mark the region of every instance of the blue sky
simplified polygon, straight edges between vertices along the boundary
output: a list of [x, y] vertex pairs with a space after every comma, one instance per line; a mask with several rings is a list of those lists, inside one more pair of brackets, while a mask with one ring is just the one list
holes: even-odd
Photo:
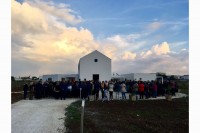
[[[98, 39], [98, 36], [111, 36], [117, 34], [123, 34], [140, 33], [146, 30], [147, 25], [153, 22], [158, 22], [162, 23], [162, 27], [153, 33], [155, 35], [159, 34], [164, 36], [162, 39], [168, 38], [172, 41], [177, 41], [185, 39], [187, 42], [188, 38], [188, 24], [189, 8], [188, 1], [182, 0], [140, 0], [125, 0], [127, 1], [121, 0], [94, 0], [90, 1], [86, 0], [68, 0], [69, 3], [79, 15], [83, 17], [84, 22], [77, 26], [87, 27]], [[177, 32], [181, 32], [183, 34], [178, 34]], [[165, 32], [162, 31], [165, 30]], [[172, 38], [173, 35], [173, 40]]]
[[[25, 64], [34, 70], [34, 73], [38, 75], [52, 73], [77, 73], [77, 68], [76, 67], [79, 58], [97, 49], [112, 59], [112, 65], [113, 63], [112, 71], [120, 73], [141, 72], [155, 72], [160, 71], [165, 72], [168, 74], [189, 74], [189, 2], [186, 0], [105, 0], [64, 0], [50, 1], [34, 0], [32, 1], [27, 0], [23, 1], [12, 1], [12, 62], [16, 62], [12, 67], [12, 75], [27, 75], [29, 69], [20, 68], [18, 64]], [[61, 65], [70, 64], [68, 70], [63, 67], [57, 66], [49, 61], [49, 58], [51, 58], [62, 62]], [[50, 67], [45, 71], [43, 71], [44, 68], [39, 64], [42, 62], [49, 63]], [[52, 49], [62, 52], [62, 57], [51, 52]], [[44, 44], [44, 38], [48, 38], [53, 39], [48, 44]], [[175, 63], [177, 67], [176, 69], [173, 65], [166, 66], [166, 65]], [[28, 12], [33, 12], [32, 16], [28, 16]], [[16, 17], [21, 15], [22, 17], [21, 21]], [[76, 49], [76, 54], [69, 51]], [[39, 56], [44, 59], [36, 60]], [[70, 57], [70, 55], [77, 57], [76, 59]], [[148, 64], [148, 68], [142, 67]], [[14, 52], [16, 48], [19, 53]], [[48, 47], [49, 51], [43, 48]], [[120, 66], [121, 62], [125, 65]], [[34, 16], [34, 14], [38, 16], [38, 18]], [[59, 32], [56, 36], [55, 32]], [[37, 27], [43, 27], [40, 29]]]

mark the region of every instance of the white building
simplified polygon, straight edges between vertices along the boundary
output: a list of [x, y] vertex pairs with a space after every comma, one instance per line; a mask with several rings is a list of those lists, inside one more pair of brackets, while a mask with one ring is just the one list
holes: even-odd
[[51, 74], [47, 75], [43, 75], [42, 77], [42, 81], [44, 82], [45, 81], [61, 81], [62, 79], [69, 80], [74, 80], [78, 81], [78, 74]]
[[156, 73], [131, 73], [129, 74], [123, 74], [119, 76], [123, 77], [124, 81], [125, 79], [128, 80], [136, 80], [137, 81], [141, 79], [142, 81], [146, 81], [150, 80], [149, 81], [158, 79], [157, 78]]
[[108, 80], [107, 81], [111, 80], [111, 59], [106, 56], [98, 51], [96, 50], [89, 54], [79, 59], [78, 69], [79, 79], [84, 80], [84, 79], [89, 80], [97, 80], [104, 81]]
[[189, 75], [184, 75], [180, 77], [180, 79], [185, 80], [189, 80]]

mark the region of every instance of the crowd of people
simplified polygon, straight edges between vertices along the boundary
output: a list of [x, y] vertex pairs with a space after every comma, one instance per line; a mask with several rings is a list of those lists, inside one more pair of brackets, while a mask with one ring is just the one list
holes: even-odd
[[117, 93], [116, 94], [116, 98], [114, 99], [127, 99], [126, 94], [127, 92], [131, 95], [140, 96], [137, 98], [141, 99], [153, 97], [155, 98], [158, 96], [163, 96], [170, 93], [171, 95], [175, 95], [175, 92], [178, 92], [178, 87], [176, 82], [172, 81], [164, 81], [164, 84], [160, 81], [143, 81], [140, 79], [139, 81], [133, 80], [134, 81], [129, 80], [123, 81], [86, 81], [86, 79], [83, 81], [78, 81], [70, 80], [66, 81], [64, 78], [61, 82], [59, 81], [54, 82], [50, 81], [45, 81], [43, 84], [41, 80], [37, 82], [31, 82], [28, 86], [27, 82], [24, 86], [24, 99], [26, 99], [29, 93], [29, 99], [32, 100], [33, 98], [37, 99], [54, 97], [55, 99], [59, 99], [64, 100], [67, 98], [72, 97], [77, 98], [88, 99], [90, 95], [94, 95], [96, 101], [97, 100], [102, 99], [103, 101], [106, 100], [113, 100], [113, 92]]

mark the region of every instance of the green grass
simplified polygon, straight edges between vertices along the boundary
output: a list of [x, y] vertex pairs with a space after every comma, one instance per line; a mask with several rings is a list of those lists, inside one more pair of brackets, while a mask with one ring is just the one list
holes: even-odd
[[23, 91], [23, 85], [26, 83], [29, 85], [31, 81], [26, 81], [22, 80], [20, 81], [11, 81], [11, 92], [13, 92], [17, 91], [15, 92], [19, 91]]
[[182, 90], [179, 92], [189, 95], [189, 80], [187, 81], [177, 81], [178, 87], [180, 89]]
[[[81, 101], [78, 101], [73, 103], [65, 109], [66, 113], [65, 114], [66, 118], [65, 116], [65, 125], [66, 129], [69, 129], [69, 127], [73, 127], [73, 125], [78, 125], [76, 124], [80, 125], [81, 115]], [[80, 132], [80, 128], [78, 129], [76, 128], [75, 130]], [[71, 132], [71, 130], [66, 130], [69, 132]]]

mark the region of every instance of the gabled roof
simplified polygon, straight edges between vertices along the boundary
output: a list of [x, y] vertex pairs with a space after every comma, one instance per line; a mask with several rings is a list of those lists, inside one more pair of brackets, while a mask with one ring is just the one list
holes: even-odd
[[93, 53], [97, 53], [95, 52], [99, 53], [105, 57], [111, 60], [111, 59], [97, 50], [94, 50], [94, 51], [82, 57], [81, 57], [79, 61], [83, 58], [92, 54]]

